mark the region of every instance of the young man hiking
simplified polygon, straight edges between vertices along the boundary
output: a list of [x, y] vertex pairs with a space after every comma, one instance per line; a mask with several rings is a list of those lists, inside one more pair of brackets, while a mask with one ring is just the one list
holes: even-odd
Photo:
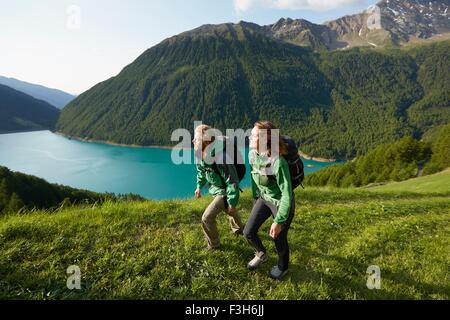
[[201, 189], [208, 183], [210, 187], [208, 192], [215, 197], [212, 202], [206, 209], [202, 217], [202, 227], [208, 244], [207, 249], [214, 250], [220, 248], [220, 239], [217, 227], [217, 217], [220, 212], [225, 211], [229, 216], [229, 220], [231, 228], [234, 234], [242, 235], [244, 226], [236, 208], [238, 204], [240, 193], [239, 184], [240, 178], [233, 162], [225, 151], [226, 147], [226, 137], [216, 137], [212, 128], [206, 125], [201, 125], [195, 129], [194, 147], [198, 161], [197, 168], [197, 188], [195, 192], [195, 198], [201, 198]]

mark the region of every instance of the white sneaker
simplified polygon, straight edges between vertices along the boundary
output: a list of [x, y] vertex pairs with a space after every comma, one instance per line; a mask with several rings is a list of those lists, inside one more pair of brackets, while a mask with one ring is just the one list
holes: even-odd
[[257, 269], [260, 265], [268, 260], [268, 256], [267, 253], [261, 252], [257, 252], [259, 253], [256, 253], [254, 258], [248, 263], [247, 267], [249, 270], [253, 270]]
[[288, 271], [289, 270], [281, 271], [278, 266], [274, 266], [269, 273], [269, 276], [273, 279], [282, 281], [281, 280], [287, 275]]

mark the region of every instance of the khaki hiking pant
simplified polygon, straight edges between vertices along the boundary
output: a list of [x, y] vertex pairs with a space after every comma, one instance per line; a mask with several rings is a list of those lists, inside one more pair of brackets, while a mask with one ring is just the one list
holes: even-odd
[[237, 234], [243, 231], [244, 226], [238, 212], [230, 216], [225, 209], [225, 196], [216, 196], [209, 206], [207, 208], [204, 213], [202, 217], [202, 227], [206, 238], [208, 243], [208, 248], [216, 248], [220, 246], [220, 239], [217, 227], [217, 217], [220, 212], [224, 212], [229, 216], [229, 220], [231, 228], [233, 233]]

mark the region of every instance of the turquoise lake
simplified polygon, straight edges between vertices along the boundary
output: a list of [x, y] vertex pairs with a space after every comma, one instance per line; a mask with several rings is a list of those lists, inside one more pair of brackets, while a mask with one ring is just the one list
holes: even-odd
[[[172, 150], [160, 148], [138, 148], [114, 146], [97, 143], [79, 142], [54, 134], [49, 131], [6, 134], [0, 134], [0, 165], [16, 171], [37, 176], [51, 182], [99, 192], [112, 192], [118, 194], [134, 193], [150, 199], [171, 199], [192, 197], [195, 189], [196, 168], [195, 164], [183, 165], [175, 165], [171, 159]], [[306, 167], [306, 172], [310, 173], [332, 164], [305, 160]], [[244, 183], [244, 188], [251, 186], [248, 173]]]

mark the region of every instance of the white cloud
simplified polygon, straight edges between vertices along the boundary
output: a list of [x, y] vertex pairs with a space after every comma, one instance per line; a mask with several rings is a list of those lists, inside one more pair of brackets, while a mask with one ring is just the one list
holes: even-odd
[[241, 13], [248, 10], [249, 9], [257, 2], [260, 2], [257, 0], [234, 0], [234, 3], [235, 9], [237, 13]]
[[237, 13], [241, 13], [248, 10], [252, 7], [256, 6], [260, 6], [278, 9], [297, 10], [303, 9], [318, 10], [324, 10], [333, 9], [345, 5], [357, 3], [363, 0], [234, 0], [235, 9]]

